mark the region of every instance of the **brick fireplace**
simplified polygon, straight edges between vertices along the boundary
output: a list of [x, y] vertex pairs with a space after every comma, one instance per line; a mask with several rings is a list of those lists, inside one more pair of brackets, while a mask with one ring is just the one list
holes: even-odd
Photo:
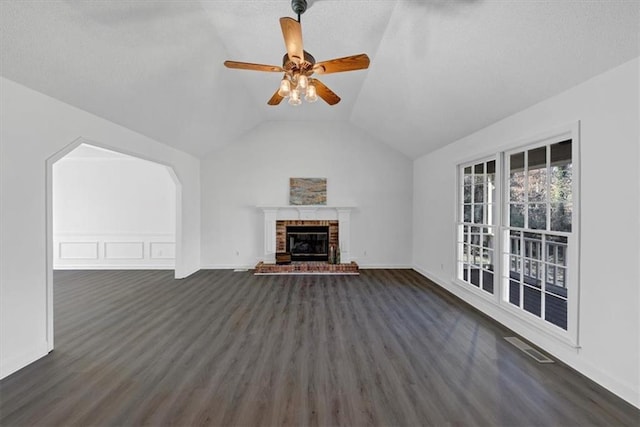
[[[328, 230], [328, 247], [339, 248], [339, 222], [336, 220], [276, 220], [276, 252], [284, 252], [290, 250], [287, 246], [287, 228], [291, 229], [293, 227], [299, 231], [306, 229], [312, 230], [316, 230], [321, 227], [326, 227]], [[327, 256], [323, 260], [327, 261]]]
[[341, 263], [351, 264], [350, 245], [350, 234], [351, 212], [355, 207], [319, 206], [257, 206], [263, 212], [264, 226], [264, 255], [262, 259], [265, 265], [275, 264], [275, 253], [286, 251], [286, 226], [326, 226], [329, 230], [329, 245], [333, 245], [340, 249]]

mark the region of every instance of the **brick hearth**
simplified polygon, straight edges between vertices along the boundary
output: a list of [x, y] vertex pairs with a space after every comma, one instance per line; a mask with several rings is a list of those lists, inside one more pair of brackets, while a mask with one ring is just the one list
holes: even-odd
[[319, 262], [315, 261], [309, 262], [294, 262], [285, 265], [271, 264], [266, 264], [261, 261], [256, 265], [254, 274], [258, 275], [277, 274], [330, 274], [353, 275], [359, 274], [359, 266], [354, 262], [347, 264], [330, 264], [326, 262]]

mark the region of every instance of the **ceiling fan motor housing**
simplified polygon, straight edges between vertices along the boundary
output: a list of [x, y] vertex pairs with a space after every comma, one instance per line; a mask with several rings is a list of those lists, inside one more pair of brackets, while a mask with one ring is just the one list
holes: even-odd
[[292, 0], [291, 5], [294, 12], [299, 15], [303, 14], [306, 10], [307, 6], [307, 1], [305, 0]]

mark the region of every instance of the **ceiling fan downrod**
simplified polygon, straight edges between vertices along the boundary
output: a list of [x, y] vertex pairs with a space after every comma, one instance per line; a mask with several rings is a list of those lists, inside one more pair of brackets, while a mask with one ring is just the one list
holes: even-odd
[[306, 11], [307, 7], [307, 1], [305, 0], [292, 0], [291, 4], [292, 10], [293, 8], [294, 13], [296, 13], [298, 17], [298, 22], [300, 22], [300, 15], [304, 13]]

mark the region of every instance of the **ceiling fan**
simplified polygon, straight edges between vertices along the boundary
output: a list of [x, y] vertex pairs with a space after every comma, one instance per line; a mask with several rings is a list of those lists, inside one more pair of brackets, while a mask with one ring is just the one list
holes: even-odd
[[319, 80], [310, 76], [314, 74], [327, 74], [364, 69], [368, 68], [370, 61], [366, 54], [361, 54], [319, 62], [317, 62], [313, 56], [303, 49], [302, 32], [300, 21], [300, 15], [306, 10], [307, 4], [306, 0], [292, 0], [292, 9], [298, 16], [298, 20], [287, 17], [279, 18], [287, 52], [282, 59], [282, 66], [268, 65], [231, 61], [225, 61], [224, 64], [227, 68], [271, 72], [285, 72], [279, 88], [268, 101], [268, 105], [276, 106], [285, 98], [289, 97], [289, 104], [296, 106], [302, 104], [302, 94], [307, 102], [316, 102], [319, 96], [330, 105], [336, 105], [341, 98]]

